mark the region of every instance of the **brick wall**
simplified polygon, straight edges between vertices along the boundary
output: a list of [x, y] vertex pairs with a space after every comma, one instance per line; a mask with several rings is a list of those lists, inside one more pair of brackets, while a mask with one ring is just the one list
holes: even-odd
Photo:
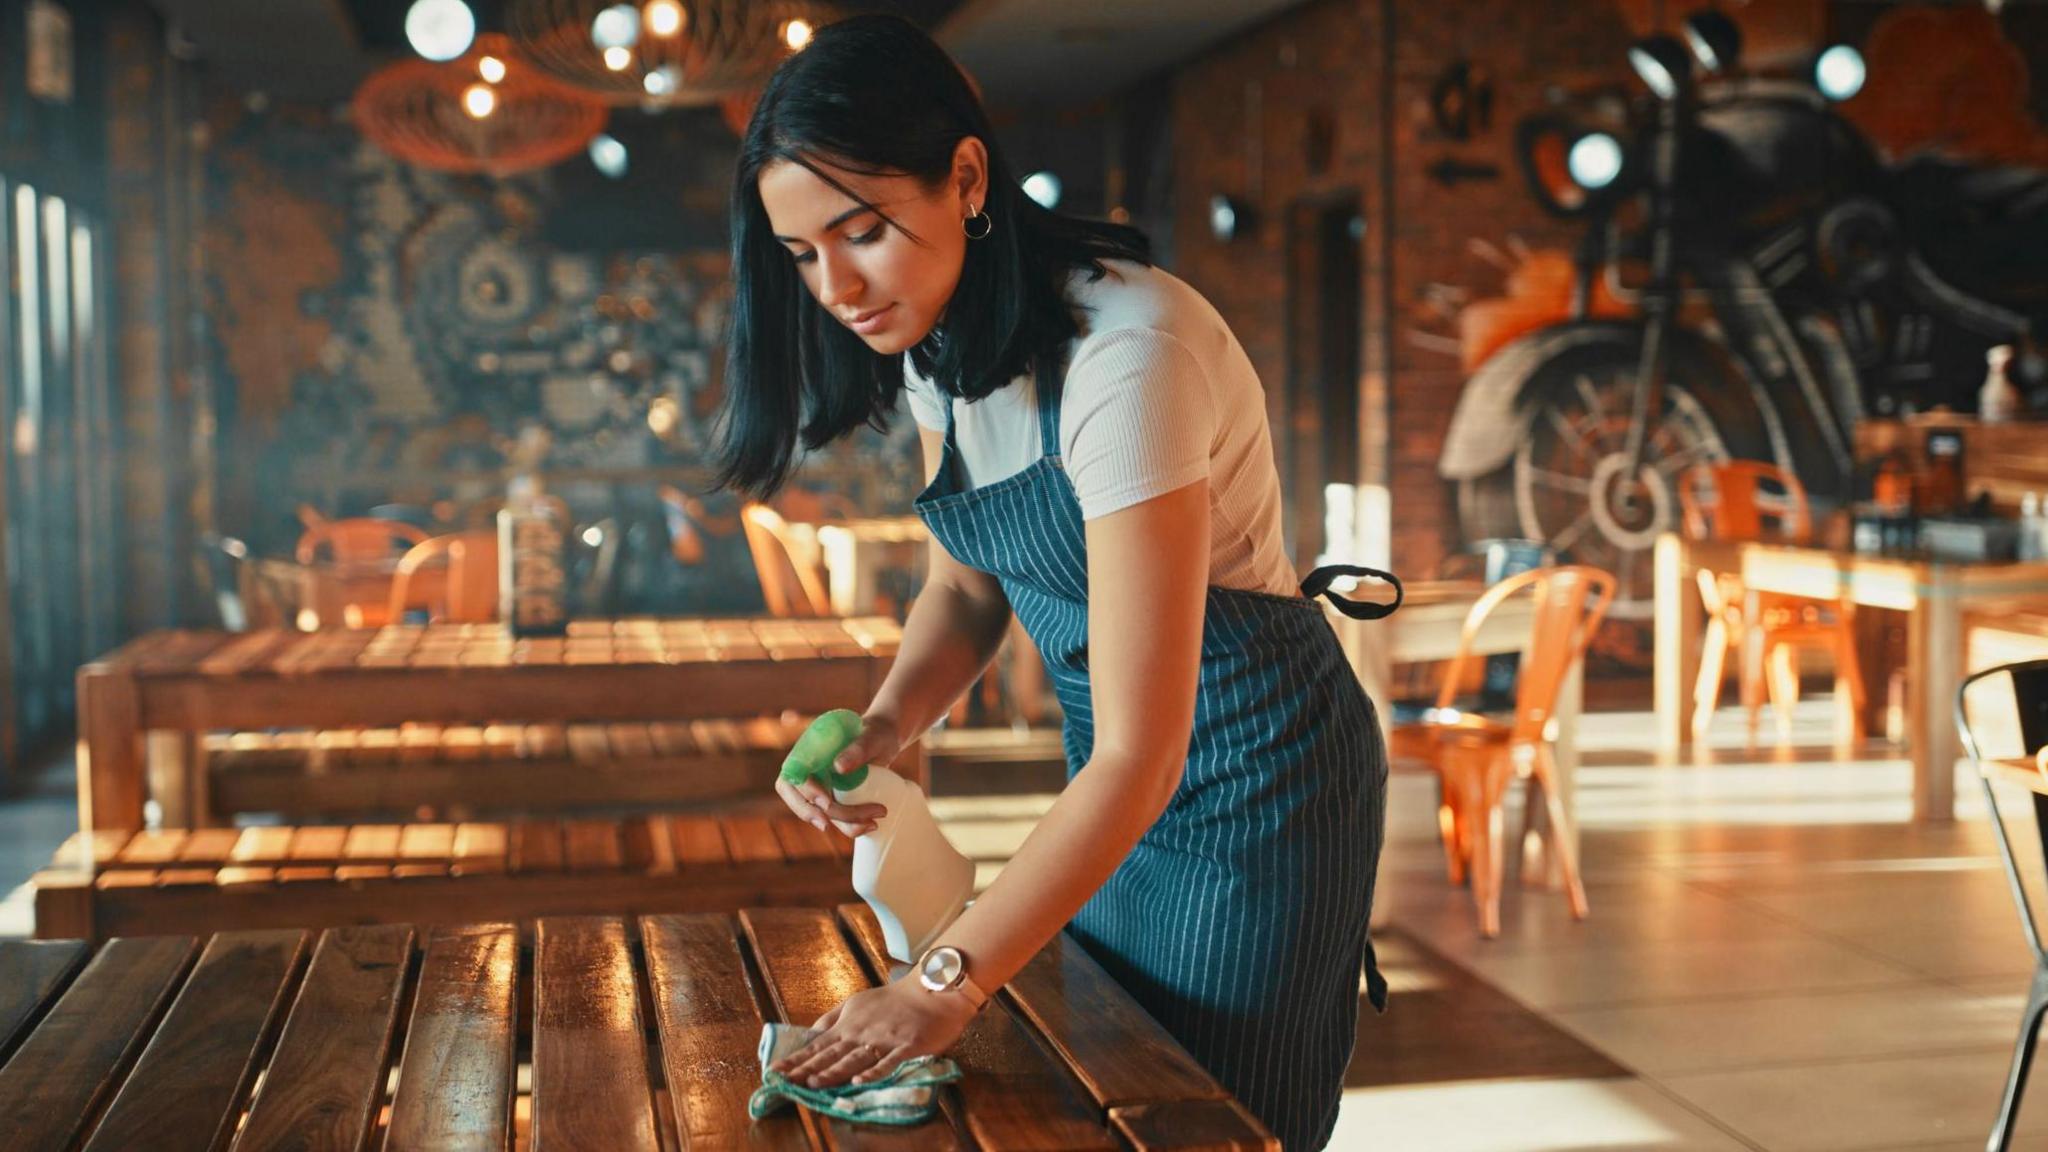
[[[1435, 471], [1443, 436], [1464, 378], [1455, 351], [1454, 313], [1439, 302], [1497, 294], [1500, 271], [1470, 250], [1475, 238], [1501, 246], [1514, 236], [1534, 246], [1569, 244], [1576, 233], [1544, 216], [1527, 195], [1513, 166], [1514, 121], [1537, 107], [1547, 86], [1618, 78], [1631, 30], [1611, 4], [1488, 0], [1449, 4], [1385, 0], [1323, 0], [1301, 7], [1179, 70], [1174, 85], [1177, 272], [1211, 299], [1229, 320], [1273, 395], [1286, 376], [1286, 213], [1298, 201], [1356, 188], [1364, 208], [1366, 257], [1363, 478], [1384, 477], [1392, 489], [1394, 553], [1403, 573], [1425, 574], [1456, 541], [1454, 499]], [[1494, 94], [1489, 122], [1463, 141], [1448, 139], [1429, 115], [1429, 94], [1445, 66], [1464, 57], [1490, 74]], [[1220, 191], [1251, 202], [1259, 223], [1251, 235], [1225, 246], [1211, 238], [1205, 216], [1209, 196]], [[1332, 116], [1335, 140], [1327, 170], [1311, 173], [1306, 138], [1312, 115]]]

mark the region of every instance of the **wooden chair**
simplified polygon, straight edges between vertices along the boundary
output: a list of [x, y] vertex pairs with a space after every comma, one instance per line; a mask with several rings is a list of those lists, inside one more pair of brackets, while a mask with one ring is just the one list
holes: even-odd
[[[1739, 574], [1701, 571], [1697, 578], [1707, 618], [1699, 677], [1695, 686], [1694, 740], [1704, 741], [1719, 699], [1730, 651], [1740, 653], [1755, 634], [1761, 661], [1738, 659], [1739, 696], [1747, 713], [1750, 737], [1754, 742], [1766, 689], [1777, 714], [1781, 736], [1789, 736], [1793, 711], [1799, 697], [1798, 651], [1807, 647], [1833, 650], [1839, 679], [1855, 717], [1850, 728], [1852, 739], [1861, 739], [1865, 696], [1857, 650], [1853, 604], [1845, 600], [1831, 604], [1796, 597], [1766, 596], [1757, 599], [1754, 621], [1748, 618], [1746, 591]], [[1713, 465], [1702, 464], [1680, 476], [1678, 490], [1686, 533], [1695, 539], [1774, 540], [1804, 544], [1812, 533], [1807, 493], [1796, 476], [1764, 461], [1737, 460]]]
[[407, 547], [426, 541], [430, 534], [425, 530], [401, 521], [365, 517], [320, 521], [308, 527], [298, 540], [295, 552], [297, 562], [310, 565], [324, 556], [338, 562], [371, 561], [385, 559]]
[[[1565, 680], [1580, 660], [1613, 598], [1615, 582], [1610, 573], [1575, 565], [1532, 570], [1507, 578], [1484, 593], [1467, 615], [1456, 654], [1447, 666], [1436, 712], [1427, 720], [1440, 744], [1437, 761], [1444, 794], [1440, 815], [1454, 881], [1469, 873], [1483, 936], [1497, 936], [1505, 849], [1502, 802], [1510, 777], [1527, 781], [1524, 841], [1538, 825], [1537, 789], [1574, 918], [1584, 918], [1589, 909], [1578, 867], [1572, 829], [1557, 790], [1554, 759], [1545, 734]], [[1497, 606], [1525, 592], [1536, 601], [1535, 619], [1520, 662], [1514, 710], [1507, 717], [1460, 712], [1454, 705], [1473, 639]], [[1547, 867], [1525, 873], [1525, 880], [1547, 873]]]
[[774, 509], [762, 503], [749, 502], [742, 511], [742, 523], [769, 613], [778, 617], [819, 617], [831, 615], [829, 594], [815, 564], [806, 560], [808, 549], [798, 542], [787, 521]]
[[[400, 560], [392, 580], [387, 620], [400, 623], [409, 609], [425, 607], [433, 622], [478, 623], [497, 620], [499, 609], [499, 562], [498, 533], [494, 530], [475, 530], [434, 537], [414, 545]], [[421, 570], [436, 565], [445, 569], [445, 578], [440, 587], [423, 596], [417, 587]]]

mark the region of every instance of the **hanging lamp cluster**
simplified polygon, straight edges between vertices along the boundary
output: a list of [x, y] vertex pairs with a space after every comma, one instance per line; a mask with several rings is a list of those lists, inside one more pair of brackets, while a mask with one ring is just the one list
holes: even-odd
[[522, 54], [557, 79], [615, 105], [653, 108], [708, 105], [761, 84], [782, 59], [804, 47], [816, 30], [839, 14], [818, 0], [645, 0], [635, 4], [612, 0], [508, 0], [505, 19], [507, 29]]
[[504, 34], [483, 33], [460, 56], [445, 63], [410, 57], [382, 68], [365, 80], [353, 99], [354, 121], [367, 139], [395, 157], [418, 166], [455, 173], [501, 175], [550, 166], [583, 152], [604, 127], [609, 110], [602, 100], [564, 84], [532, 65]]

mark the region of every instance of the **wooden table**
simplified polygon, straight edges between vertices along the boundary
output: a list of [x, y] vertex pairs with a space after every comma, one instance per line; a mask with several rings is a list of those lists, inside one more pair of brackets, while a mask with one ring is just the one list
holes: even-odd
[[1959, 563], [1881, 556], [1803, 546], [1733, 541], [1693, 541], [1668, 533], [1656, 545], [1654, 695], [1658, 748], [1675, 755], [1689, 742], [1704, 620], [1694, 573], [1701, 569], [1739, 574], [1748, 592], [1785, 594], [1908, 613], [1907, 740], [1914, 773], [1913, 820], [1923, 823], [1953, 820], [1955, 767], [1961, 753], [1952, 711], [1964, 661], [1963, 614], [1972, 605], [2001, 597], [2048, 597], [2048, 563]]
[[[1434, 581], [1407, 584], [1403, 607], [1382, 621], [1358, 621], [1327, 609], [1354, 671], [1377, 707], [1384, 727], [1392, 714], [1392, 668], [1398, 664], [1449, 660], [1455, 655], [1464, 621], [1486, 587], [1477, 581]], [[1575, 777], [1579, 759], [1577, 736], [1583, 704], [1583, 665], [1574, 665], [1561, 688], [1552, 733], [1560, 798], [1568, 814], [1575, 814]], [[1523, 652], [1529, 640], [1535, 614], [1530, 596], [1513, 596], [1494, 610], [1473, 640], [1472, 653], [1483, 655]]]
[[921, 519], [915, 516], [854, 519], [821, 523], [794, 523], [790, 526], [799, 536], [811, 539], [827, 577], [831, 609], [836, 616], [870, 615], [878, 610], [878, 575], [894, 566], [922, 574], [924, 547], [930, 536]]
[[864, 905], [646, 917], [541, 919], [525, 934], [511, 924], [255, 931], [115, 940], [93, 952], [81, 941], [0, 944], [0, 1149], [202, 1151], [232, 1144], [235, 1152], [336, 1149], [656, 1152], [660, 1149], [987, 1149], [1278, 1149], [1278, 1143], [1071, 941], [1056, 939], [972, 1025], [953, 1052], [965, 1077], [942, 1091], [940, 1116], [912, 1129], [857, 1127], [794, 1109], [753, 1122], [746, 1099], [760, 1081], [756, 1047], [764, 1019], [807, 1024], [887, 971], [879, 928]]
[[79, 670], [80, 753], [78, 770], [81, 828], [131, 831], [142, 827], [146, 768], [164, 802], [188, 803], [195, 749], [202, 732], [215, 729], [387, 727], [406, 723], [461, 724], [690, 720], [864, 707], [894, 657], [901, 628], [888, 618], [825, 619], [639, 619], [573, 622], [567, 637], [516, 640], [500, 625], [396, 626], [375, 630], [306, 633], [278, 629], [245, 633], [167, 631], [148, 634]]

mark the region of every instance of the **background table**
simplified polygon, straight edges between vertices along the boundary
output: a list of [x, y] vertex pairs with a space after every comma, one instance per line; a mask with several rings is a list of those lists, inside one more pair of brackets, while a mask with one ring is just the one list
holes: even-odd
[[1775, 593], [1901, 611], [1908, 615], [1906, 736], [1913, 769], [1913, 819], [1917, 822], [1945, 822], [1954, 818], [1954, 775], [1961, 752], [1952, 709], [1964, 662], [1963, 614], [1970, 606], [2003, 597], [2048, 597], [2048, 563], [1950, 563], [1790, 545], [1733, 541], [1695, 541], [1667, 533], [1656, 545], [1654, 695], [1659, 749], [1674, 755], [1689, 742], [1704, 620], [1695, 575], [1701, 569], [1740, 575], [1748, 592]]
[[794, 1109], [753, 1122], [746, 1100], [760, 1079], [756, 1048], [764, 1019], [806, 1024], [888, 972], [879, 926], [864, 905], [641, 917], [540, 919], [526, 937], [512, 924], [256, 931], [114, 940], [93, 953], [82, 941], [0, 944], [0, 1149], [202, 1151], [234, 1139], [235, 1152], [368, 1147], [381, 1127], [387, 1152], [591, 1148], [620, 1152], [738, 1149], [1014, 1150], [1027, 1148], [1277, 1150], [1278, 1143], [1070, 940], [1056, 938], [976, 1020], [953, 1050], [965, 1076], [941, 1091], [942, 1115], [911, 1129], [856, 1127]]
[[173, 631], [151, 633], [80, 669], [78, 684], [81, 753], [77, 765], [82, 829], [136, 830], [142, 827], [146, 765], [164, 793], [189, 786], [196, 742], [207, 729], [378, 727], [408, 723], [461, 724], [689, 720], [864, 707], [894, 658], [901, 628], [888, 618], [792, 620], [735, 619], [579, 621], [558, 639], [514, 639], [502, 625], [396, 626], [375, 630], [304, 633], [282, 629], [240, 633]]

